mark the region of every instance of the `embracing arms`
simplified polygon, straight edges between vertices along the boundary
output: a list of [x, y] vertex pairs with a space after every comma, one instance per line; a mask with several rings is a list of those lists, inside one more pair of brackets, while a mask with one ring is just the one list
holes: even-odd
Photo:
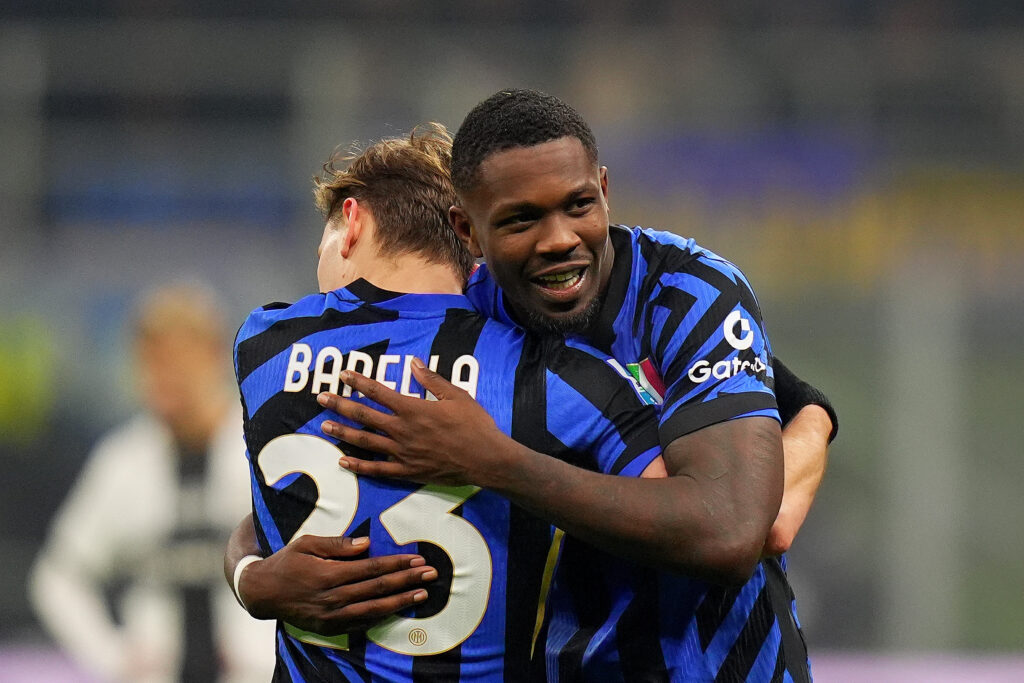
[[261, 555], [251, 513], [242, 520], [232, 533], [224, 559], [225, 579], [237, 590], [236, 597], [253, 617], [261, 619], [281, 619], [302, 629], [328, 635], [364, 629], [387, 616], [424, 600], [428, 595], [421, 585], [436, 578], [438, 573], [420, 556], [410, 554], [367, 558], [363, 556], [369, 546], [369, 540], [334, 537], [301, 536], [266, 558], [246, 565], [235, 579], [236, 567], [244, 557]]
[[406, 397], [360, 375], [344, 373], [344, 382], [394, 412], [390, 415], [333, 394], [322, 394], [321, 404], [378, 432], [355, 429], [336, 422], [326, 422], [323, 431], [348, 443], [390, 456], [390, 461], [366, 461], [344, 456], [340, 463], [357, 474], [406, 478], [427, 483], [450, 484], [472, 483], [498, 492], [570, 533], [612, 553], [666, 569], [723, 583], [742, 583], [749, 578], [777, 512], [782, 491], [783, 469], [778, 423], [769, 418], [753, 417], [718, 423], [674, 440], [663, 452], [667, 478], [655, 480], [606, 475], [576, 467], [523, 446], [500, 432], [488, 414], [467, 394], [414, 361], [415, 378], [440, 400], [427, 402]]

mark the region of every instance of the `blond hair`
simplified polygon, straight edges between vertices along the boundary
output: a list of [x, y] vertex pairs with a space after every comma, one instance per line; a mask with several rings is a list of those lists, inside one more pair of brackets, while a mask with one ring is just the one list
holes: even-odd
[[455, 233], [449, 221], [449, 209], [456, 201], [450, 175], [452, 138], [442, 124], [430, 123], [416, 128], [406, 137], [385, 138], [370, 145], [363, 151], [353, 147], [344, 152], [336, 151], [323, 167], [323, 175], [314, 178], [314, 194], [316, 205], [328, 221], [336, 215], [345, 199], [351, 197], [366, 204], [375, 220], [378, 247], [382, 255], [416, 253], [434, 262], [451, 266], [463, 279], [467, 278], [473, 266], [472, 257]]

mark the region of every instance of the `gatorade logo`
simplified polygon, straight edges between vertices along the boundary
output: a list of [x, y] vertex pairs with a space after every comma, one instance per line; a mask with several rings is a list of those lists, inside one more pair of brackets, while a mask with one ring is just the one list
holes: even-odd
[[[688, 378], [697, 385], [712, 378], [723, 380], [743, 372], [755, 374], [763, 372], [767, 369], [765, 364], [759, 356], [752, 361], [741, 360], [737, 358], [719, 361], [713, 364], [706, 360], [697, 361], [687, 371]], [[743, 351], [751, 348], [754, 342], [754, 333], [750, 321], [737, 310], [729, 314], [723, 322], [722, 329], [725, 340], [737, 351]]]
[[[740, 311], [733, 311], [726, 318], [723, 324], [723, 333], [726, 341], [734, 348], [742, 351], [750, 348], [754, 341], [754, 334], [751, 328], [750, 321], [742, 316]], [[737, 337], [734, 331], [738, 322], [740, 330], [742, 336]]]

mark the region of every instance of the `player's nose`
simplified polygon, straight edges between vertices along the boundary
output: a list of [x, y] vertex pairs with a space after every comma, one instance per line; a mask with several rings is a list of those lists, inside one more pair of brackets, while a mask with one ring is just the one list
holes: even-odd
[[564, 256], [573, 252], [583, 242], [575, 230], [571, 222], [560, 216], [549, 216], [542, 223], [540, 236], [537, 243], [537, 252], [546, 256]]

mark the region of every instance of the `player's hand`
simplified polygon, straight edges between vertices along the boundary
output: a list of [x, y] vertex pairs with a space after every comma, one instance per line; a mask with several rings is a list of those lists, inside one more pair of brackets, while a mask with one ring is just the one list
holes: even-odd
[[436, 579], [438, 573], [417, 555], [382, 556], [356, 560], [344, 559], [360, 555], [369, 548], [366, 539], [355, 541], [349, 538], [303, 535], [272, 555], [248, 566], [243, 570], [239, 582], [239, 595], [252, 616], [263, 619], [281, 619], [301, 629], [325, 635], [331, 635], [364, 630], [381, 619], [426, 599], [427, 593], [422, 584]]
[[325, 421], [322, 426], [324, 433], [355, 446], [389, 456], [389, 461], [368, 461], [345, 455], [338, 463], [353, 472], [363, 475], [402, 478], [424, 483], [445, 485], [486, 484], [482, 480], [492, 463], [487, 459], [501, 451], [496, 445], [507, 439], [484, 409], [466, 392], [425, 367], [421, 361], [414, 359], [411, 364], [413, 375], [423, 388], [435, 396], [436, 402], [403, 395], [358, 373], [346, 371], [340, 375], [345, 384], [393, 412], [388, 414], [332, 393], [321, 393], [317, 399], [321, 405], [374, 431], [356, 429], [334, 421]]

